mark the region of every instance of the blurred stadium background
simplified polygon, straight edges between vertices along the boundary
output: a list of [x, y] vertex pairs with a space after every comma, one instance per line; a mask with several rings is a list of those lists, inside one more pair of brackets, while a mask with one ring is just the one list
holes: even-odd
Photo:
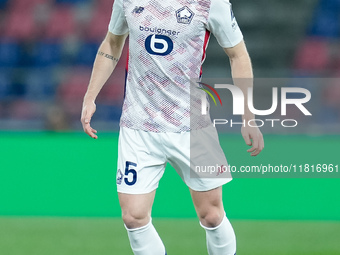
[[[126, 48], [117, 68], [98, 98], [94, 126], [101, 132], [99, 140], [94, 141], [83, 135], [79, 121], [82, 101], [90, 76], [91, 68], [99, 45], [106, 33], [113, 0], [0, 0], [0, 216], [0, 254], [8, 255], [79, 254], [131, 254], [120, 214], [115, 188], [117, 133], [124, 88]], [[227, 212], [238, 236], [238, 254], [310, 254], [331, 255], [340, 254], [340, 230], [339, 179], [277, 179], [236, 179], [224, 188], [224, 198]], [[232, 2], [234, 11], [245, 38], [252, 60], [256, 77], [281, 78], [338, 78], [340, 73], [340, 0], [272, 0], [241, 0]], [[221, 142], [231, 163], [247, 165], [269, 162], [274, 164], [339, 163], [340, 84], [322, 87], [314, 94], [322, 108], [320, 115], [325, 124], [306, 132], [293, 135], [272, 134], [265, 136], [266, 148], [260, 158], [251, 159], [245, 154], [246, 147], [239, 133], [221, 134]], [[188, 191], [170, 166], [160, 185], [154, 207], [154, 222], [164, 240], [170, 254], [205, 254], [204, 232], [198, 225]], [[229, 77], [228, 61], [215, 39], [211, 38], [204, 69], [204, 77]]]

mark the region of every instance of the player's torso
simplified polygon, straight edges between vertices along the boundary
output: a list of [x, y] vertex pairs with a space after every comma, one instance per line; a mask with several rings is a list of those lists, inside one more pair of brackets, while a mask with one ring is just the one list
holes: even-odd
[[[190, 109], [190, 79], [199, 79], [205, 49], [209, 36], [206, 26], [209, 14], [210, 0], [197, 1], [185, 0], [166, 0], [162, 1], [146, 0], [123, 0], [123, 7], [129, 30], [129, 61], [127, 83], [127, 97], [124, 103], [122, 121], [124, 126], [159, 132], [166, 131], [172, 131], [176, 132], [189, 130], [190, 120], [188, 116]], [[142, 122], [138, 116], [146, 116]]]
[[[135, 58], [138, 58], [137, 62], [147, 64], [148, 60], [154, 59], [160, 62], [157, 63], [166, 67], [169, 62], [181, 61], [182, 67], [186, 66], [189, 68], [194, 66], [199, 67], [201, 63], [197, 63], [197, 60], [201, 61], [202, 53], [206, 31], [205, 27], [208, 17], [210, 1], [172, 0], [154, 1], [156, 0], [124, 0], [123, 5], [129, 28], [130, 44], [131, 42], [130, 50], [134, 53], [129, 61], [134, 62]], [[190, 74], [190, 72], [185, 73]]]

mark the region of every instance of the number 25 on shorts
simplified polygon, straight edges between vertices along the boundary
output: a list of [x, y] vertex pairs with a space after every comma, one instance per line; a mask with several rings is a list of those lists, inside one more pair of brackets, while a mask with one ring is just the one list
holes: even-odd
[[137, 164], [129, 161], [126, 161], [125, 171], [124, 174], [125, 176], [124, 181], [127, 185], [131, 186], [135, 184], [137, 180], [137, 173], [135, 169], [129, 168], [132, 167], [137, 167]]

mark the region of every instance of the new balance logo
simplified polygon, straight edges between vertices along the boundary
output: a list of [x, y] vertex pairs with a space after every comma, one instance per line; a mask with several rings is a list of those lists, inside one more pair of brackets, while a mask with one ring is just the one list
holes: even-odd
[[134, 13], [139, 14], [143, 12], [144, 8], [145, 7], [137, 6], [133, 9], [132, 13]]

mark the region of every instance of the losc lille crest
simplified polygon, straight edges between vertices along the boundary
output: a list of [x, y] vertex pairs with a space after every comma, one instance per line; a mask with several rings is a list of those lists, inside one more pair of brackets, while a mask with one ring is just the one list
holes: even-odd
[[116, 181], [119, 186], [122, 182], [123, 176], [123, 175], [120, 169], [118, 169], [117, 174]]
[[176, 15], [177, 21], [178, 23], [189, 24], [190, 24], [194, 16], [194, 12], [190, 10], [187, 6], [184, 6], [176, 11]]

